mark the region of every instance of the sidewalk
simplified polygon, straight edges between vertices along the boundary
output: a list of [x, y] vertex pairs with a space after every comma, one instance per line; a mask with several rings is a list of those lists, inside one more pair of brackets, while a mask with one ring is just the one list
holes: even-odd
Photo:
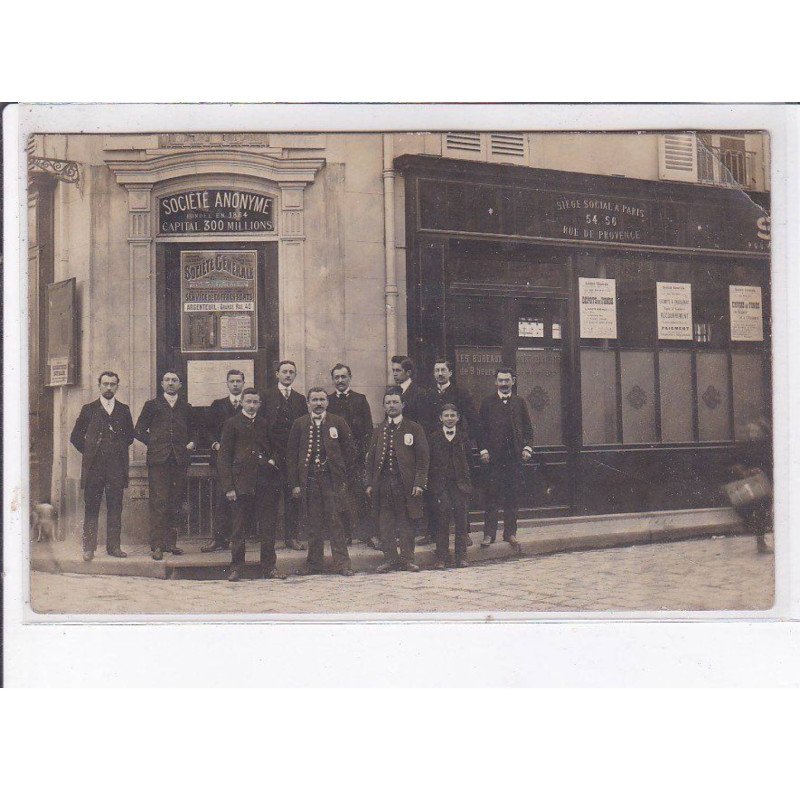
[[[497, 542], [486, 549], [479, 546], [482, 535], [478, 525], [472, 525], [472, 538], [475, 543], [468, 551], [468, 559], [474, 563], [512, 560], [525, 557], [694, 539], [741, 532], [739, 518], [733, 510], [725, 508], [544, 519], [521, 521], [518, 532], [519, 550], [512, 548], [498, 536]], [[130, 576], [166, 579], [218, 580], [225, 578], [230, 563], [230, 552], [201, 553], [200, 548], [208, 541], [204, 539], [182, 538], [178, 545], [185, 551], [183, 556], [165, 555], [163, 562], [152, 561], [147, 544], [122, 544], [129, 557], [124, 559], [112, 558], [100, 546], [92, 562], [83, 562], [79, 541], [31, 543], [31, 568], [40, 572]], [[355, 542], [349, 550], [353, 567], [356, 572], [371, 572], [383, 561], [382, 553]], [[304, 565], [307, 553], [287, 550], [280, 546], [277, 551], [278, 569], [285, 574], [298, 574]], [[255, 577], [258, 569], [258, 543], [248, 541], [245, 577]], [[417, 547], [416, 560], [422, 569], [431, 568], [434, 562], [434, 546]], [[330, 567], [330, 556], [326, 543], [326, 565]]]

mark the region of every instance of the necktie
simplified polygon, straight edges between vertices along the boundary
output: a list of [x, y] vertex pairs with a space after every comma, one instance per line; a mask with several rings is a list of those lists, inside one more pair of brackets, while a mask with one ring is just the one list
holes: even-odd
[[234, 408], [237, 409], [238, 409], [239, 405], [239, 399], [237, 398], [235, 398], [233, 404]]

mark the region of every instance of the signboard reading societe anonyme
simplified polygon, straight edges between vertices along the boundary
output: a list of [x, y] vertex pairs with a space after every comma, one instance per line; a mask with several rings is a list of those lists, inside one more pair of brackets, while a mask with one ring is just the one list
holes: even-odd
[[274, 232], [274, 199], [270, 196], [254, 192], [231, 189], [213, 189], [209, 188], [181, 192], [162, 197], [159, 201], [159, 233], [169, 235], [184, 235], [210, 233], [221, 234], [254, 233]]

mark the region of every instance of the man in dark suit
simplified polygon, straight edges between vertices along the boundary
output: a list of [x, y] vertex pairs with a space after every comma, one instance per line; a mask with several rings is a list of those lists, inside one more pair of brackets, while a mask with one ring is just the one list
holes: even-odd
[[367, 455], [366, 467], [367, 481], [366, 493], [373, 501], [377, 515], [385, 561], [378, 568], [378, 572], [387, 572], [398, 568], [417, 573], [419, 568], [414, 561], [414, 543], [415, 521], [422, 519], [424, 511], [423, 493], [427, 484], [429, 465], [429, 452], [428, 443], [422, 425], [403, 417], [404, 408], [400, 387], [387, 387], [383, 402], [386, 419], [375, 428]]
[[174, 371], [165, 371], [161, 382], [163, 394], [153, 399], [146, 401], [135, 427], [135, 437], [147, 446], [150, 518], [150, 546], [154, 560], [161, 560], [165, 550], [174, 555], [182, 555], [183, 551], [177, 547], [178, 530], [182, 523], [186, 497], [186, 482], [190, 452], [196, 448], [196, 437], [192, 420], [192, 407], [177, 395], [182, 382]]
[[429, 436], [430, 462], [428, 492], [435, 499], [438, 515], [438, 528], [436, 534], [436, 556], [435, 569], [445, 569], [449, 556], [449, 520], [452, 513], [455, 529], [455, 566], [467, 567], [467, 542], [469, 530], [468, 513], [468, 503], [472, 490], [469, 466], [469, 455], [471, 447], [465, 431], [458, 426], [460, 414], [455, 405], [448, 403], [443, 406], [440, 416], [440, 426]]
[[349, 544], [354, 534], [360, 534], [360, 538], [375, 549], [380, 549], [380, 542], [370, 529], [370, 504], [364, 490], [366, 452], [374, 429], [371, 411], [366, 396], [350, 389], [352, 374], [349, 366], [340, 363], [331, 368], [331, 377], [337, 390], [328, 395], [329, 402], [328, 412], [341, 417], [347, 422], [352, 432], [356, 453], [355, 464], [350, 476], [350, 500], [345, 518]]
[[[218, 453], [220, 449], [223, 426], [229, 418], [239, 415], [242, 410], [242, 393], [244, 386], [244, 373], [236, 369], [230, 369], [225, 377], [229, 393], [227, 397], [214, 400], [209, 409], [207, 419], [209, 437], [211, 442], [210, 466], [217, 471]], [[212, 533], [212, 542], [200, 548], [205, 553], [228, 549], [232, 526], [232, 506], [227, 500], [218, 476], [218, 488], [214, 519], [214, 529]]]
[[[294, 421], [305, 415], [308, 411], [305, 397], [291, 388], [297, 374], [297, 369], [294, 361], [284, 360], [279, 363], [275, 376], [278, 382], [264, 391], [259, 415], [263, 415], [281, 457], [280, 464], [286, 464], [286, 450], [289, 434]], [[301, 551], [307, 549], [298, 539], [298, 518], [297, 505], [293, 500], [291, 488], [286, 478], [285, 468], [281, 468], [284, 485], [282, 492], [284, 517], [283, 523], [284, 529], [285, 546], [289, 549]]]
[[516, 537], [517, 527], [518, 497], [522, 484], [522, 463], [530, 461], [533, 454], [533, 431], [529, 413], [525, 400], [511, 393], [516, 379], [514, 373], [509, 367], [499, 367], [495, 374], [496, 391], [482, 402], [480, 412], [480, 439], [478, 443], [482, 463], [489, 466], [484, 532], [484, 538], [480, 546], [487, 547], [495, 542], [499, 507], [503, 507], [503, 539], [514, 547], [520, 548]]
[[471, 395], [452, 381], [453, 369], [451, 362], [443, 358], [437, 358], [433, 370], [435, 385], [435, 390], [431, 394], [433, 401], [433, 411], [430, 415], [435, 421], [432, 430], [438, 430], [440, 426], [440, 418], [443, 407], [447, 404], [453, 404], [458, 409], [459, 415], [458, 428], [463, 431], [467, 439], [474, 442], [478, 440], [479, 417]]
[[294, 498], [301, 503], [301, 520], [308, 537], [307, 573], [311, 574], [323, 572], [324, 540], [329, 537], [334, 570], [345, 576], [353, 576], [342, 519], [348, 500], [348, 478], [355, 459], [355, 450], [352, 433], [346, 421], [341, 417], [327, 412], [328, 396], [324, 387], [311, 387], [307, 396], [309, 413], [295, 421], [290, 432], [287, 448], [287, 471]]
[[114, 398], [119, 386], [119, 377], [115, 372], [103, 371], [98, 378], [100, 398], [83, 406], [70, 436], [71, 443], [82, 454], [81, 485], [84, 489], [85, 511], [82, 547], [84, 561], [92, 560], [97, 543], [99, 509], [105, 492], [107, 512], [106, 548], [109, 555], [120, 558], [127, 555], [121, 548], [121, 524], [123, 489], [128, 486], [129, 448], [134, 439], [134, 429], [129, 407]]
[[395, 384], [401, 388], [403, 404], [403, 417], [419, 423], [426, 432], [432, 430], [436, 424], [436, 418], [432, 394], [416, 380], [416, 367], [414, 361], [406, 356], [393, 356], [391, 360], [391, 369]]
[[275, 540], [279, 501], [283, 481], [279, 455], [264, 418], [257, 415], [261, 402], [259, 392], [251, 387], [241, 393], [241, 411], [227, 419], [223, 426], [217, 464], [221, 488], [226, 503], [230, 503], [233, 517], [231, 568], [228, 581], [239, 581], [245, 562], [246, 536], [258, 525], [260, 540], [260, 564], [262, 577], [269, 579], [285, 577], [278, 573], [276, 566]]

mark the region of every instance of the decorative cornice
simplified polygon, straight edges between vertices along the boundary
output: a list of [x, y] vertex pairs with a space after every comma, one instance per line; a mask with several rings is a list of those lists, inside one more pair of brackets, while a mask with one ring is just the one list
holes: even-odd
[[163, 181], [190, 176], [195, 177], [230, 174], [271, 181], [282, 184], [289, 182], [304, 185], [312, 182], [316, 174], [326, 163], [322, 158], [304, 159], [291, 158], [285, 159], [258, 152], [229, 149], [213, 149], [171, 153], [163, 155], [152, 154], [131, 158], [131, 152], [107, 153], [105, 161], [114, 174], [118, 183], [127, 186], [150, 186]]
[[60, 181], [77, 184], [79, 183], [80, 173], [77, 162], [51, 158], [40, 157], [29, 155], [28, 162], [28, 166], [29, 174], [33, 175], [38, 174], [44, 174], [49, 175]]

